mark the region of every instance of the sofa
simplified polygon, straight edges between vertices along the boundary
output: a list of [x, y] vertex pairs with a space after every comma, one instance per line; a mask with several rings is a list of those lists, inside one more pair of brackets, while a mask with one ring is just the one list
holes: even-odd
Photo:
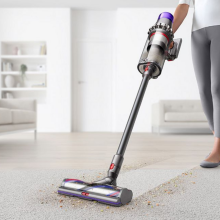
[[152, 105], [152, 132], [156, 132], [159, 133], [163, 130], [174, 132], [194, 133], [210, 133], [211, 131], [209, 127], [208, 122], [202, 108], [201, 101], [199, 100], [160, 100], [160, 101]]
[[35, 135], [34, 135], [36, 140], [37, 130], [37, 105], [36, 100], [22, 99], [0, 99], [0, 134], [4, 134], [12, 132], [19, 132], [24, 131], [33, 130]]

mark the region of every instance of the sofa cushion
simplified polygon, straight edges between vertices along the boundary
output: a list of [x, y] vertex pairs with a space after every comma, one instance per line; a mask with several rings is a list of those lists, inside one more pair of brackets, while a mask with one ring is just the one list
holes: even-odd
[[11, 124], [12, 122], [12, 114], [10, 109], [4, 108], [0, 108], [0, 125], [2, 125]]
[[204, 113], [202, 112], [166, 112], [165, 115], [165, 121], [168, 122], [206, 122], [207, 120]]
[[36, 121], [36, 113], [32, 111], [21, 110], [13, 109], [11, 110], [12, 114], [12, 123], [15, 124], [31, 123], [35, 123]]
[[203, 112], [202, 105], [200, 100], [161, 100], [160, 102], [164, 107], [164, 111], [167, 112]]

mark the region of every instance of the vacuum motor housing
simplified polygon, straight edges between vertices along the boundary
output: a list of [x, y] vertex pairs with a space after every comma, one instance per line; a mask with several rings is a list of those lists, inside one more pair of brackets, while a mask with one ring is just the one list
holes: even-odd
[[152, 78], [156, 78], [161, 74], [163, 67], [165, 61], [167, 57], [167, 50], [170, 44], [173, 40], [174, 35], [173, 34], [172, 27], [173, 19], [174, 19], [172, 14], [168, 12], [164, 12], [159, 15], [157, 22], [149, 29], [147, 41], [146, 42], [140, 59], [137, 67], [140, 73], [143, 74], [146, 72], [149, 67], [149, 66], [154, 69], [153, 73], [151, 74]]

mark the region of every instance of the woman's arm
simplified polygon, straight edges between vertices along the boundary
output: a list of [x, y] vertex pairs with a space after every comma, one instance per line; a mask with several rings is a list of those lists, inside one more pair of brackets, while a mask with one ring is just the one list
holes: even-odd
[[[188, 4], [179, 4], [176, 9], [174, 13], [174, 18], [173, 25], [172, 30], [173, 28], [173, 33], [175, 33], [182, 23], [187, 15], [188, 14], [189, 6]], [[173, 42], [172, 41], [169, 47], [170, 48], [174, 47], [173, 46]]]
[[188, 13], [189, 7], [189, 5], [187, 4], [179, 4], [176, 9], [174, 13], [174, 18], [173, 25], [172, 30], [173, 28], [173, 33], [175, 33], [184, 20]]

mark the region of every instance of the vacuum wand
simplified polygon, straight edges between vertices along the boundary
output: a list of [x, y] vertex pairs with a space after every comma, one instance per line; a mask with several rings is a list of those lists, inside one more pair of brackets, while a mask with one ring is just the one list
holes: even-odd
[[123, 156], [125, 152], [130, 136], [135, 122], [137, 116], [146, 90], [148, 83], [151, 78], [151, 74], [150, 73], [151, 69], [148, 70], [148, 71], [143, 74], [143, 78], [140, 86], [132, 109], [127, 123], [122, 137], [117, 152], [118, 155], [122, 155]]
[[[115, 206], [121, 206], [126, 204], [131, 201], [133, 194], [131, 190], [117, 186], [116, 181], [122, 165], [127, 145], [140, 107], [149, 81], [151, 78], [156, 79], [161, 74], [165, 60], [171, 61], [177, 58], [181, 47], [182, 39], [173, 39], [174, 36], [172, 31], [173, 15], [167, 12], [162, 12], [159, 16], [156, 23], [149, 30], [147, 40], [137, 67], [139, 72], [142, 74], [142, 80], [126, 126], [123, 134], [116, 154], [114, 155], [106, 177], [93, 183], [89, 183], [76, 179], [64, 179], [58, 190], [58, 193], [63, 195], [74, 196], [85, 199], [98, 201], [99, 202]], [[169, 45], [174, 40], [174, 45], [172, 49], [169, 49]]]

